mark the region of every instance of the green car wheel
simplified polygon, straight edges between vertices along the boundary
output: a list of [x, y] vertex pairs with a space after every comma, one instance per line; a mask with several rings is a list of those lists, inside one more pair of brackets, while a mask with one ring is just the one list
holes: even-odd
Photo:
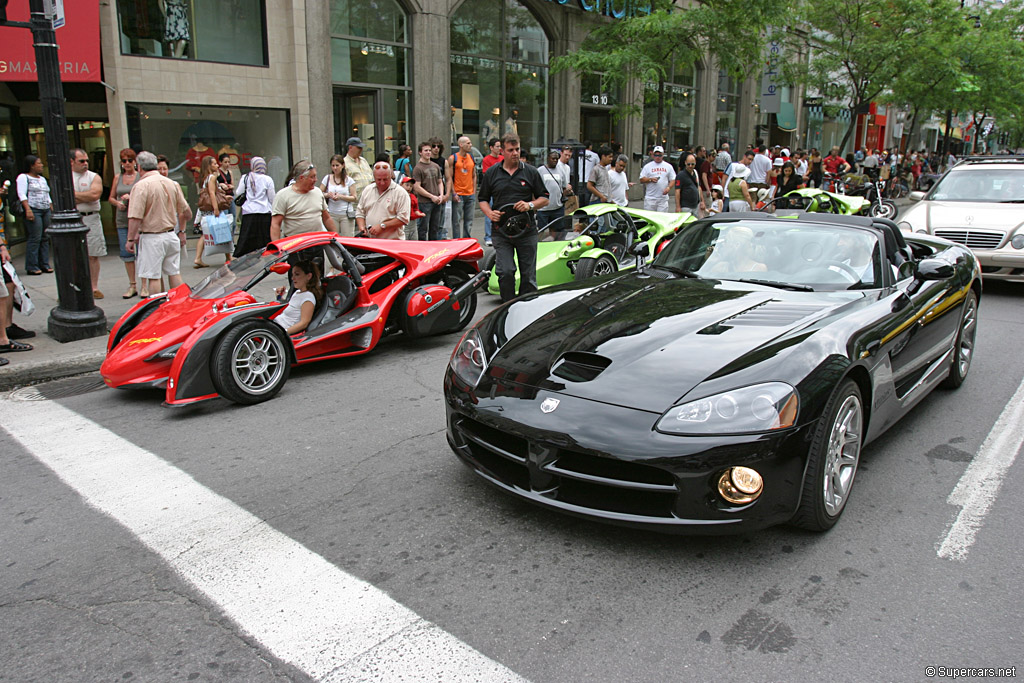
[[577, 264], [575, 272], [575, 280], [579, 281], [588, 279], [592, 277], [607, 275], [616, 272], [617, 268], [612, 258], [606, 255], [595, 258], [580, 259]]

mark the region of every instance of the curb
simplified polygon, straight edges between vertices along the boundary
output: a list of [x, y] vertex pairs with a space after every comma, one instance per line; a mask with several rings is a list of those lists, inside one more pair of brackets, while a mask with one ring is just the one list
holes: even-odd
[[102, 350], [79, 353], [60, 357], [32, 362], [24, 362], [12, 363], [0, 371], [0, 391], [8, 391], [22, 386], [95, 371], [99, 369], [106, 356], [106, 348]]

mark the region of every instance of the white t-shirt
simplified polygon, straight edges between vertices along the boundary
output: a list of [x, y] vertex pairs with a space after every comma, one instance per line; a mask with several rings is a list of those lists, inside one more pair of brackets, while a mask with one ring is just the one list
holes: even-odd
[[292, 295], [286, 307], [282, 311], [274, 320], [286, 330], [298, 323], [301, 319], [301, 308], [304, 302], [310, 302], [315, 306], [316, 302], [315, 297], [311, 292], [304, 292], [296, 290]]
[[[341, 185], [334, 183], [334, 174], [327, 174], [321, 182], [321, 187], [326, 187], [325, 194], [335, 192], [347, 195], [352, 195], [353, 193], [350, 188], [355, 184], [355, 180], [346, 175], [345, 184]], [[355, 213], [355, 204], [341, 199], [337, 200], [327, 199], [329, 213], [334, 214], [354, 217]], [[348, 211], [351, 206], [351, 212]]]
[[765, 154], [759, 153], [755, 155], [750, 167], [751, 171], [747, 180], [748, 184], [753, 183], [763, 184], [767, 183], [767, 174], [772, 168], [772, 160]]
[[562, 197], [562, 193], [565, 186], [564, 177], [557, 168], [552, 169], [544, 165], [537, 167], [538, 173], [548, 192], [549, 201], [548, 205], [540, 210], [545, 211], [553, 211], [561, 208], [563, 204]]
[[665, 189], [669, 187], [675, 181], [676, 175], [674, 168], [670, 162], [663, 160], [661, 163], [651, 160], [641, 169], [640, 178], [657, 178], [657, 182], [645, 183], [645, 191], [647, 199], [657, 200], [665, 196]]
[[590, 177], [593, 168], [600, 160], [596, 152], [589, 150], [585, 150], [579, 163], [582, 168], [580, 170], [583, 172], [577, 174], [584, 187], [586, 182]]
[[808, 162], [806, 158], [803, 158], [796, 166], [795, 171], [797, 175], [802, 176], [807, 174], [808, 170]]
[[627, 174], [618, 172], [613, 169], [609, 169], [608, 174], [611, 187], [610, 197], [614, 203], [620, 206], [625, 206], [628, 204], [626, 195], [628, 187]]

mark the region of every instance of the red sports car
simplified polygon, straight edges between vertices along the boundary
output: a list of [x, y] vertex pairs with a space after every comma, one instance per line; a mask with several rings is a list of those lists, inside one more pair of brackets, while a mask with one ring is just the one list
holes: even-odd
[[[237, 403], [252, 404], [273, 398], [287, 380], [292, 365], [369, 352], [386, 335], [397, 332], [419, 337], [459, 331], [472, 320], [476, 307], [476, 290], [485, 284], [489, 273], [477, 269], [483, 250], [474, 239], [422, 242], [340, 237], [334, 233], [322, 232], [292, 236], [272, 242], [264, 251], [251, 252], [222, 267], [191, 290], [187, 284], [143, 300], [126, 313], [112, 329], [101, 373], [108, 386], [119, 388], [148, 387], [166, 388], [166, 406], [186, 405], [221, 396]], [[318, 302], [307, 330], [290, 336], [273, 320], [287, 305], [276, 297], [268, 275], [289, 273], [289, 256], [311, 248], [321, 249], [334, 273], [323, 279], [323, 300]]]

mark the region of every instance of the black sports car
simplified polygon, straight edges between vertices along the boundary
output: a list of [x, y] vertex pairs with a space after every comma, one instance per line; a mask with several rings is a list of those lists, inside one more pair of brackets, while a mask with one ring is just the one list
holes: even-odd
[[651, 263], [634, 272], [563, 285], [516, 299], [490, 313], [463, 337], [453, 354], [445, 379], [449, 443], [456, 454], [480, 476], [503, 490], [549, 508], [617, 524], [688, 533], [727, 533], [788, 522], [821, 531], [834, 525], [849, 499], [862, 447], [890, 427], [939, 383], [955, 388], [963, 382], [971, 365], [981, 287], [980, 269], [969, 249], [932, 236], [904, 234], [889, 220], [794, 212], [790, 215], [731, 213], [698, 221], [679, 234]]

